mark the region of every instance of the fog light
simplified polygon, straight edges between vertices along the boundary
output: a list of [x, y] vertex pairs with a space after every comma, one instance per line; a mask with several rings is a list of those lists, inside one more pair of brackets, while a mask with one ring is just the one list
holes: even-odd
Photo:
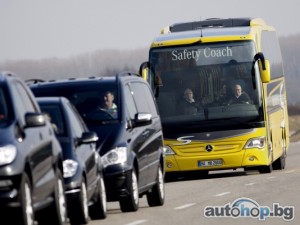
[[249, 161], [254, 161], [254, 157], [249, 157]]
[[168, 163], [167, 166], [168, 168], [172, 168], [173, 166], [173, 164], [172, 163]]

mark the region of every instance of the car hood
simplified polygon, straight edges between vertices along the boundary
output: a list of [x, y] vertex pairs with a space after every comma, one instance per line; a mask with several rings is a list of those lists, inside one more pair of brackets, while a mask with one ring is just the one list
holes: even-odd
[[87, 124], [89, 130], [94, 131], [96, 132], [99, 138], [97, 142], [97, 149], [100, 149], [100, 154], [101, 156], [108, 152], [110, 150], [114, 148], [123, 144], [124, 146], [124, 141], [122, 140], [123, 134], [125, 130], [125, 124], [121, 123], [113, 123], [109, 124], [98, 125], [92, 124]]

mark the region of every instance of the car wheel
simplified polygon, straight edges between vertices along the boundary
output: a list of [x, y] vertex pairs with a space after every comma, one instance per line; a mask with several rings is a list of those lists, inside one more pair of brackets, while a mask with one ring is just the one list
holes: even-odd
[[95, 201], [93, 205], [90, 208], [90, 217], [93, 219], [105, 219], [107, 215], [107, 202], [105, 185], [104, 182], [102, 174], [101, 176], [99, 176], [97, 188]]
[[20, 187], [20, 194], [21, 212], [21, 216], [17, 218], [21, 219], [19, 220], [20, 224], [28, 225], [32, 225], [35, 224], [35, 220], [33, 208], [32, 203], [32, 194], [31, 185], [27, 174], [25, 172], [22, 177], [22, 179]]
[[66, 204], [66, 199], [64, 191], [64, 183], [61, 171], [57, 169], [56, 176], [56, 181], [54, 189], [54, 202], [45, 210], [44, 210], [39, 219], [39, 224], [49, 224], [64, 225], [68, 223], [67, 211]]
[[71, 206], [69, 206], [70, 208], [71, 213], [70, 214], [70, 219], [72, 224], [86, 224], [89, 222], [89, 218], [88, 203], [87, 190], [84, 178], [82, 178], [82, 181], [80, 187], [80, 194], [75, 204]]
[[135, 169], [132, 169], [132, 171], [130, 175], [127, 180], [128, 180], [128, 187], [129, 195], [125, 197], [121, 197], [119, 201], [121, 210], [123, 212], [133, 212], [138, 210], [139, 204], [138, 182]]
[[164, 203], [165, 199], [165, 195], [164, 180], [162, 168], [163, 167], [159, 166], [157, 175], [157, 179], [156, 183], [152, 188], [147, 194], [147, 201], [149, 206], [151, 207], [158, 206], [162, 206]]

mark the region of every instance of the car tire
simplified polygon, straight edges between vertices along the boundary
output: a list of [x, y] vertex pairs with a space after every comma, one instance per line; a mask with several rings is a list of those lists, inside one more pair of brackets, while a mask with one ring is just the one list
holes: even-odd
[[161, 206], [164, 204], [165, 198], [165, 197], [164, 178], [162, 168], [161, 166], [158, 167], [157, 178], [156, 183], [152, 188], [147, 194], [147, 200], [148, 204], [150, 207]]
[[133, 212], [138, 210], [139, 204], [139, 198], [138, 181], [135, 169], [132, 169], [132, 170], [127, 180], [128, 182], [128, 189], [129, 193], [128, 196], [124, 197], [121, 197], [119, 201], [120, 207], [122, 212]]
[[25, 172], [22, 176], [22, 180], [20, 186], [20, 195], [19, 199], [21, 206], [21, 215], [15, 218], [19, 220], [18, 223], [26, 225], [32, 225], [36, 224], [35, 221], [35, 217], [32, 204], [32, 195], [31, 184], [28, 176]]
[[75, 204], [71, 206], [69, 206], [70, 208], [71, 213], [70, 214], [70, 218], [71, 224], [87, 224], [89, 221], [88, 201], [87, 190], [84, 177], [82, 179], [80, 187], [80, 193], [77, 200]]
[[93, 205], [91, 206], [90, 207], [90, 215], [91, 219], [105, 219], [107, 216], [107, 204], [106, 191], [103, 176], [101, 176], [103, 175], [99, 176], [97, 188], [95, 196], [95, 201]]
[[39, 221], [39, 225], [42, 224], [47, 224], [64, 225], [68, 224], [67, 210], [66, 203], [66, 199], [64, 191], [64, 181], [62, 176], [62, 172], [58, 169], [57, 168], [56, 174], [56, 178], [53, 197], [54, 197], [54, 200], [52, 204], [40, 214]]

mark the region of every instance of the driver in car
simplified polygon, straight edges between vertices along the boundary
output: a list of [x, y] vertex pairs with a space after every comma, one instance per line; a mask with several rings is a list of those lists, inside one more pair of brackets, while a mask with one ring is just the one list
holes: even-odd
[[103, 103], [99, 108], [99, 110], [104, 111], [111, 115], [114, 119], [116, 119], [118, 115], [117, 114], [117, 106], [114, 102], [114, 96], [113, 92], [109, 91], [106, 91], [103, 97]]

